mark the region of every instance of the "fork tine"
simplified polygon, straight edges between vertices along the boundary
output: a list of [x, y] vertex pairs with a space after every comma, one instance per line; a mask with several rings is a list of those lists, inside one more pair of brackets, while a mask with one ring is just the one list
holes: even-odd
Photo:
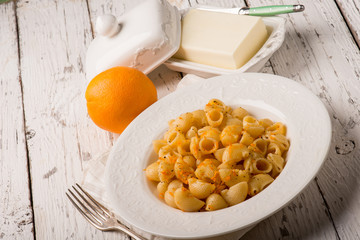
[[[80, 193], [79, 190], [76, 189], [75, 186], [72, 186], [72, 187], [77, 193], [81, 198], [90, 208], [94, 213], [102, 219], [105, 220], [107, 219], [106, 216], [103, 215], [106, 214], [104, 211], [95, 205], [93, 204], [95, 203], [90, 203], [83, 195], [85, 194]], [[81, 190], [83, 191], [82, 188]], [[91, 198], [90, 200], [92, 201]]]
[[[97, 225], [102, 224], [102, 221], [97, 217], [90, 211], [88, 209], [80, 200], [81, 199], [77, 198], [75, 194], [69, 189], [68, 190], [70, 194], [71, 194], [72, 198], [66, 193], [66, 194], [71, 201], [75, 206], [82, 214], [84, 216], [89, 220], [91, 220], [92, 223]], [[80, 204], [81, 206], [81, 207], [79, 206]], [[92, 218], [89, 217], [91, 216]], [[96, 221], [97, 223], [94, 222]], [[85, 212], [86, 210], [86, 214]]]
[[96, 227], [97, 225], [97, 224], [94, 219], [90, 218], [87, 214], [86, 215], [84, 211], [83, 213], [83, 210], [79, 207], [68, 193], [66, 193], [67, 196], [72, 203], [75, 207], [87, 221], [91, 224]]
[[92, 201], [93, 201], [94, 204], [105, 213], [108, 217], [112, 217], [112, 215], [110, 211], [104, 206], [93, 198], [90, 194], [85, 191], [80, 185], [76, 183], [76, 186]]

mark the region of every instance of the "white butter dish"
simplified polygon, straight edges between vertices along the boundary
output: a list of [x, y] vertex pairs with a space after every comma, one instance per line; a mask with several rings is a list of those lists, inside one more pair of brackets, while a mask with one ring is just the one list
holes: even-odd
[[176, 7], [171, 6], [166, 0], [148, 0], [143, 2], [121, 16], [117, 21], [113, 15], [106, 15], [98, 17], [96, 25], [97, 37], [93, 40], [88, 49], [86, 59], [86, 67], [87, 79], [90, 80], [98, 74], [110, 68], [117, 66], [124, 66], [133, 67], [147, 74], [172, 56], [178, 49], [180, 44], [181, 26], [181, 17], [179, 12]]
[[285, 19], [281, 17], [262, 17], [263, 21], [266, 26], [269, 33], [269, 37], [262, 47], [246, 64], [239, 68], [234, 70], [215, 67], [207, 65], [197, 63], [175, 58], [171, 58], [166, 61], [165, 64], [168, 68], [172, 70], [181, 72], [194, 74], [203, 77], [210, 77], [219, 75], [239, 73], [248, 72], [257, 72], [261, 70], [261, 69], [269, 59], [275, 51], [279, 49], [283, 42], [285, 37]]

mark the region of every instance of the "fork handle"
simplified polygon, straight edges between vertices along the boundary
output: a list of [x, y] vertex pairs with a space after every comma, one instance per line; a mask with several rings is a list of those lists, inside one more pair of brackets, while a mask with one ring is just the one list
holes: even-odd
[[118, 224], [114, 226], [114, 230], [119, 230], [117, 231], [123, 232], [127, 234], [136, 240], [147, 240], [147, 239], [141, 236], [135, 232], [124, 225], [118, 222]]

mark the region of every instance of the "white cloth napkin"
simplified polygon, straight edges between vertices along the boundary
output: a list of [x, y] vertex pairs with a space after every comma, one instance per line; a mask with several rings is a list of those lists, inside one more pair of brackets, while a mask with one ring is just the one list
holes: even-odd
[[[105, 190], [105, 185], [104, 174], [108, 157], [110, 149], [108, 151], [95, 157], [89, 161], [84, 173], [81, 183], [82, 186], [100, 202], [106, 206], [109, 206], [107, 199], [108, 199], [107, 194]], [[199, 81], [206, 81], [206, 79], [197, 76], [192, 74], [187, 74], [178, 84], [177, 89], [179, 89], [192, 84]], [[252, 227], [245, 229], [229, 234], [223, 235], [218, 237], [206, 238], [210, 240], [218, 240], [222, 239], [225, 240], [237, 240], [241, 238], [246, 232], [252, 228]], [[138, 232], [145, 237], [149, 239], [164, 240], [168, 240], [168, 238], [159, 237], [150, 235], [147, 233], [142, 232], [136, 229], [133, 229]]]

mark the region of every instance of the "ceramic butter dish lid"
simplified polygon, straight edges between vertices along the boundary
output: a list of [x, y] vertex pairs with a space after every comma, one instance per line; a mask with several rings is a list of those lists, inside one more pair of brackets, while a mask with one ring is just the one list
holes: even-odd
[[171, 57], [178, 49], [180, 44], [181, 26], [181, 17], [179, 12], [176, 7], [171, 6], [166, 0], [147, 0], [127, 12], [117, 20], [114, 16], [110, 15], [99, 16], [96, 23], [96, 29], [97, 35], [88, 48], [86, 59], [86, 71], [88, 82], [98, 74], [110, 68], [118, 66], [126, 66], [133, 67], [147, 74]]

